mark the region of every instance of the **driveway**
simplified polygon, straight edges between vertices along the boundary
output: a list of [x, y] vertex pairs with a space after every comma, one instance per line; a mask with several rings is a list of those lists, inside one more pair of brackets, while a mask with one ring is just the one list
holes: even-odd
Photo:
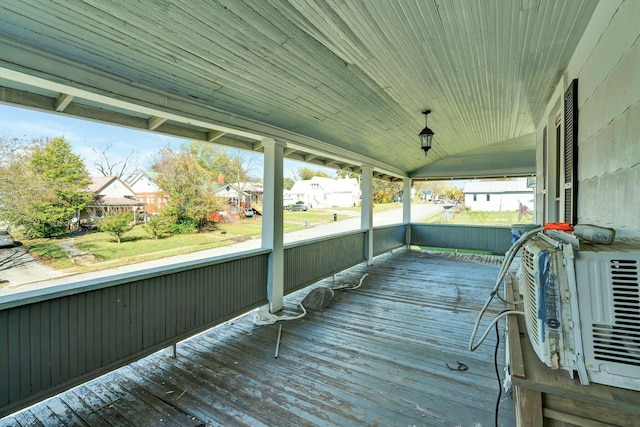
[[64, 275], [62, 271], [55, 270], [41, 263], [32, 256], [21, 246], [0, 248], [0, 294], [5, 293], [4, 291], [12, 289], [15, 286], [25, 283], [44, 280]]

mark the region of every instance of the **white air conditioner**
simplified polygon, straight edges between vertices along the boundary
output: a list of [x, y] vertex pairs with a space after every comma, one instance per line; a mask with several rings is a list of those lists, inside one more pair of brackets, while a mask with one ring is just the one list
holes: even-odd
[[523, 246], [519, 276], [520, 289], [523, 295], [527, 331], [532, 347], [540, 359], [549, 367], [569, 370], [571, 377], [576, 370], [582, 384], [592, 382], [636, 390], [640, 391], [640, 246], [637, 241], [618, 239], [611, 245], [590, 244], [582, 241], [578, 250], [570, 244], [543, 235], [531, 239]]
[[618, 239], [612, 245], [580, 244], [580, 250], [575, 252], [576, 279], [584, 349], [584, 358], [590, 381], [640, 391], [640, 246], [637, 241]]
[[574, 371], [578, 371], [582, 384], [589, 384], [583, 368], [582, 349], [579, 332], [576, 328], [579, 316], [577, 304], [572, 304], [572, 295], [576, 294], [566, 269], [564, 253], [565, 244], [540, 237], [534, 237], [522, 247], [519, 284], [523, 297], [525, 321], [529, 339], [533, 349], [541, 361], [551, 368], [568, 370], [573, 378]]

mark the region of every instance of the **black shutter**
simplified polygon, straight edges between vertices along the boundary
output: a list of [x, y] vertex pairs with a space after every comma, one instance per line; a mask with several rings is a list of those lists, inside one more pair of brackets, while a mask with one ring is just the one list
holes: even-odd
[[542, 157], [543, 155], [542, 164], [542, 225], [546, 224], [548, 221], [548, 210], [547, 204], [548, 196], [547, 198], [548, 189], [547, 191], [548, 181], [548, 147], [547, 126], [543, 130], [543, 134]]
[[564, 154], [564, 222], [572, 224], [576, 224], [578, 219], [577, 210], [577, 170], [578, 148], [578, 80], [574, 79], [565, 94], [565, 111]]

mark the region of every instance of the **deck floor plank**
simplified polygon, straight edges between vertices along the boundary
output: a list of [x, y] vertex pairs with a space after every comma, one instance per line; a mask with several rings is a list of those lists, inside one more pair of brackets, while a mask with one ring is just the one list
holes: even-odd
[[[499, 268], [494, 264], [484, 264], [414, 251], [404, 250], [378, 257], [369, 265], [361, 264], [315, 285], [333, 287], [357, 285], [366, 274], [359, 289], [337, 291], [325, 312], [309, 312], [306, 317], [283, 323], [278, 359], [274, 357], [279, 324], [260, 326], [253, 324], [251, 314], [232, 320], [177, 345], [178, 359], [156, 353], [54, 398], [54, 405], [43, 402], [35, 407], [3, 420], [0, 425], [54, 425], [54, 421], [66, 420], [67, 425], [80, 425], [273, 426], [441, 426], [487, 426], [493, 423], [498, 384], [494, 369], [493, 356], [496, 340], [493, 332], [476, 352], [468, 351], [468, 342], [477, 314], [493, 287]], [[503, 397], [500, 408], [500, 426], [515, 426], [511, 397]], [[298, 311], [297, 303], [309, 292], [308, 288], [286, 297], [286, 312]], [[490, 309], [481, 325], [486, 325], [502, 307], [497, 304]], [[469, 367], [466, 371], [452, 370], [459, 360]], [[502, 342], [499, 359], [501, 370], [504, 363], [504, 346]], [[64, 408], [74, 409], [70, 415]]]

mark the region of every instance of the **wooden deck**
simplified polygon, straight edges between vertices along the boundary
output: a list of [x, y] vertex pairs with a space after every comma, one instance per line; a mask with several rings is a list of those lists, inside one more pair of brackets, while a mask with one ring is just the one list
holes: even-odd
[[[338, 291], [325, 312], [311, 312], [302, 319], [264, 326], [253, 325], [251, 314], [239, 318], [178, 344], [176, 359], [157, 353], [0, 421], [0, 425], [39, 426], [43, 425], [122, 426], [175, 425], [318, 426], [493, 426], [498, 389], [493, 357], [496, 341], [494, 332], [475, 353], [467, 350], [470, 333], [477, 314], [494, 283], [498, 270], [497, 266], [404, 250], [378, 258], [369, 266], [357, 266], [319, 284], [334, 287], [346, 284], [356, 285], [364, 273], [369, 273], [358, 290]], [[503, 395], [499, 412], [500, 426], [515, 426], [512, 399]], [[308, 288], [286, 298], [287, 310], [292, 309], [308, 293]], [[501, 376], [504, 363], [504, 345], [502, 341], [498, 358]], [[274, 358], [279, 325], [282, 332], [278, 358]], [[469, 370], [451, 370], [463, 362]], [[502, 308], [496, 304], [492, 314]]]

